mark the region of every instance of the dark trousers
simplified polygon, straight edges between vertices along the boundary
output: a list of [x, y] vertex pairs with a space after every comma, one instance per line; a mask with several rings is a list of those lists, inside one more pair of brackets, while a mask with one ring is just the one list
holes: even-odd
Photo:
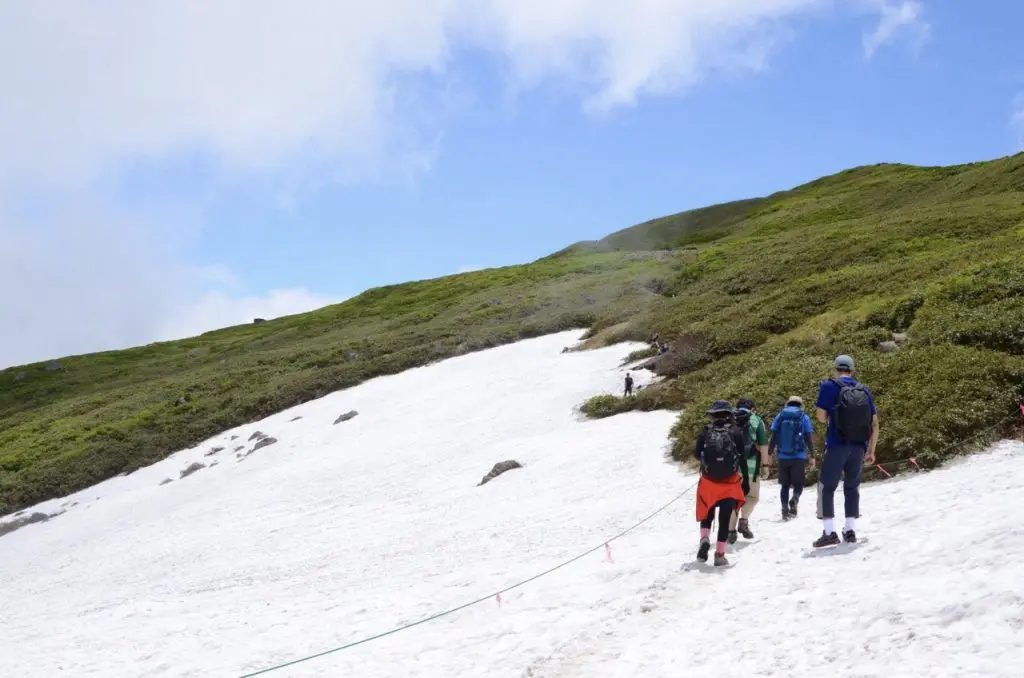
[[802, 493], [805, 481], [805, 473], [806, 461], [802, 459], [780, 459], [778, 465], [779, 481], [781, 485], [780, 496], [783, 510], [788, 510], [791, 489], [793, 499], [798, 501]]
[[[718, 522], [717, 541], [722, 542], [727, 541], [731, 515], [736, 509], [736, 499], [723, 499], [716, 504], [718, 511]], [[713, 506], [704, 520], [700, 521], [701, 528], [710, 529], [714, 518], [714, 508]]]
[[859, 487], [861, 480], [863, 462], [866, 451], [864, 444], [848, 444], [827, 448], [822, 459], [819, 481], [821, 512], [823, 518], [835, 518], [834, 494], [842, 477], [844, 492], [845, 517], [859, 517]]

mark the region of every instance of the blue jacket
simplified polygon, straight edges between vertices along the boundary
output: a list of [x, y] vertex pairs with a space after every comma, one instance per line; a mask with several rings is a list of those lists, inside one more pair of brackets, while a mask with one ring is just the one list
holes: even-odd
[[[807, 441], [806, 436], [813, 433], [813, 426], [809, 416], [805, 414], [799, 406], [793, 405], [787, 405], [775, 418], [770, 426], [775, 438], [779, 460], [807, 459]], [[794, 419], [799, 427], [798, 434], [802, 445], [797, 445], [795, 449], [785, 449], [790, 446], [790, 440], [784, 440], [779, 436], [782, 421]]]

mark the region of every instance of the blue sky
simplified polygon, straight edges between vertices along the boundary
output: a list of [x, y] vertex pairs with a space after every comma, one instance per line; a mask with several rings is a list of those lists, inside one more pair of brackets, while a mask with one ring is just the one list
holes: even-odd
[[965, 3], [948, 0], [646, 0], [634, 3], [568, 0], [561, 4], [522, 1], [414, 3], [396, 0], [372, 10], [311, 1], [302, 15], [257, 1], [246, 14], [229, 1], [211, 12], [194, 3], [108, 3], [107, 13], [69, 2], [58, 16], [17, 1], [0, 10], [0, 86], [11, 95], [0, 102], [0, 139], [9, 155], [0, 175], [0, 228], [6, 296], [0, 322], [21, 329], [0, 341], [0, 365], [64, 354], [131, 345], [311, 308], [377, 285], [528, 261], [574, 243], [677, 210], [774, 192], [850, 166], [880, 161], [945, 165], [1002, 156], [1024, 147], [1024, 4], [1009, 0]]

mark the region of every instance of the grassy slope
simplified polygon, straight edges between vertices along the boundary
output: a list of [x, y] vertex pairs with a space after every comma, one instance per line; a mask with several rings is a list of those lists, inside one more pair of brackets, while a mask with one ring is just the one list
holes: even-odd
[[[750, 395], [767, 411], [774, 411], [791, 392], [812, 399], [833, 355], [841, 351], [854, 354], [863, 377], [877, 393], [884, 429], [879, 458], [898, 459], [915, 454], [927, 463], [937, 463], [947, 445], [967, 438], [1013, 414], [1024, 391], [1024, 154], [985, 163], [936, 168], [884, 165], [853, 169], [770, 198], [732, 228], [731, 234], [701, 248], [696, 258], [681, 269], [670, 291], [676, 296], [659, 300], [640, 322], [677, 339], [670, 372], [676, 375], [661, 397], [674, 406], [696, 405], [684, 411], [674, 431], [675, 455], [684, 458], [703, 419], [702, 408], [714, 398]], [[883, 355], [875, 347], [894, 331], [908, 332], [912, 340], [903, 350]], [[604, 402], [603, 411], [615, 411], [624, 405]]]
[[654, 219], [619, 231], [600, 240], [577, 243], [564, 251], [570, 253], [653, 250], [677, 248], [715, 240], [728, 234], [731, 227], [741, 221], [767, 199], [755, 198], [714, 205]]
[[[655, 329], [675, 341], [670, 383], [627, 406], [699, 406], [684, 410], [674, 433], [677, 454], [687, 448], [704, 403], [714, 398], [751, 394], [769, 410], [791, 392], [810, 397], [836, 351], [852, 351], [878, 396], [885, 427], [881, 457], [899, 458], [911, 449], [933, 462], [944, 443], [980, 430], [1012, 413], [1024, 370], [1024, 154], [991, 162], [940, 169], [887, 165], [850, 170], [768, 198], [731, 203], [654, 220], [593, 243], [581, 243], [536, 263], [372, 290], [343, 304], [263, 324], [232, 328], [181, 341], [65, 359], [66, 372], [48, 373], [39, 365], [0, 371], [0, 514], [141, 466], [227, 428], [372, 377], [488, 346], [573, 326], [613, 329], [607, 340], [643, 337]], [[907, 330], [913, 338], [906, 349], [884, 356], [873, 348], [893, 330]]]

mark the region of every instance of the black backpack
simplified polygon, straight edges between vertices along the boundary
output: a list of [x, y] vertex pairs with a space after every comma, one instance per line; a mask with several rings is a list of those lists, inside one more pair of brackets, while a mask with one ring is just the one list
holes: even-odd
[[734, 437], [734, 430], [730, 423], [710, 425], [705, 428], [705, 437], [704, 444], [701, 454], [701, 469], [704, 476], [715, 480], [724, 480], [730, 478], [739, 471], [740, 450], [737, 449]]
[[753, 456], [755, 447], [754, 442], [751, 437], [750, 427], [751, 411], [743, 409], [738, 409], [734, 414], [736, 425], [739, 429], [743, 437], [744, 441], [743, 458], [748, 459]]
[[839, 438], [845, 442], [866, 443], [871, 437], [873, 430], [873, 416], [870, 398], [867, 389], [861, 383], [849, 384], [833, 380], [839, 388], [836, 406], [834, 411], [835, 423], [835, 429]]

